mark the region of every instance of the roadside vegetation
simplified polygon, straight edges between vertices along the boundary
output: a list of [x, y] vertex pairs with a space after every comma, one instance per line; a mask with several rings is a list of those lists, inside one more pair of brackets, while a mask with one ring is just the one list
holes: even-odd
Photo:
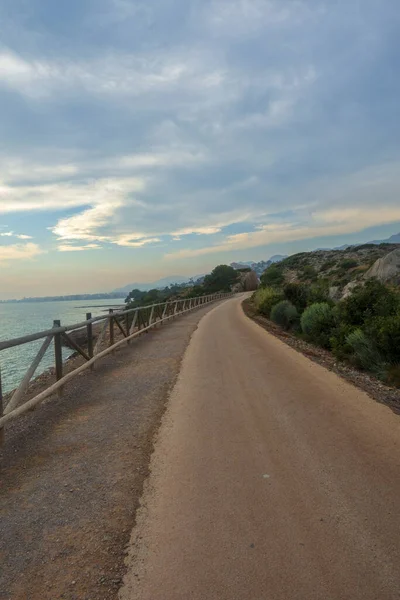
[[132, 290], [126, 299], [127, 308], [135, 308], [180, 299], [187, 299], [220, 292], [229, 292], [238, 280], [240, 276], [241, 271], [250, 271], [250, 269], [237, 270], [227, 265], [219, 265], [208, 275], [196, 281], [191, 280], [187, 283], [171, 285], [163, 289], [154, 289], [147, 291], [142, 291], [138, 289]]
[[[268, 268], [261, 277], [261, 287], [253, 294], [253, 304], [258, 312], [292, 334], [332, 352], [338, 360], [346, 361], [357, 368], [371, 373], [386, 383], [400, 387], [400, 286], [396, 283], [383, 283], [374, 278], [363, 279], [362, 275], [373, 263], [372, 258], [384, 256], [380, 247], [361, 247], [345, 252], [329, 252], [327, 258], [323, 252], [297, 254]], [[344, 289], [349, 282], [354, 282], [350, 292], [337, 299], [332, 292], [338, 284]], [[355, 260], [354, 255], [363, 256], [363, 260]]]

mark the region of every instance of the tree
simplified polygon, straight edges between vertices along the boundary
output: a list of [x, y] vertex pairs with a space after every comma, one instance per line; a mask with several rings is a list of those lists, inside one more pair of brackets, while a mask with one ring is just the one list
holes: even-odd
[[284, 276], [281, 264], [273, 264], [267, 268], [264, 272], [261, 277], [261, 285], [265, 287], [272, 286], [279, 286], [283, 284], [284, 280]]
[[204, 282], [204, 286], [206, 293], [212, 293], [222, 291], [229, 292], [232, 286], [237, 282], [239, 275], [237, 271], [234, 268], [227, 265], [220, 265], [215, 267], [211, 273], [205, 277]]

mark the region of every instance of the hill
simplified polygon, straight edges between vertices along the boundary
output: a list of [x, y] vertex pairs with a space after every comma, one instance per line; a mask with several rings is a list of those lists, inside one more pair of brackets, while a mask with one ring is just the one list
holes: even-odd
[[[197, 275], [192, 277], [179, 275], [173, 275], [151, 282], [141, 283], [135, 282], [116, 289], [111, 293], [128, 294], [134, 289], [144, 291], [148, 291], [154, 289], [163, 289], [174, 284], [190, 283], [192, 280], [196, 283], [201, 283], [205, 275]], [[234, 262], [229, 265], [237, 270], [245, 268], [251, 268], [260, 277], [265, 270], [273, 264], [282, 262], [289, 256], [277, 254], [272, 256], [268, 260], [254, 261], [251, 260]], [[374, 240], [365, 244], [351, 246], [347, 245], [332, 249], [326, 248], [321, 248], [313, 252], [334, 252], [340, 250], [349, 250], [362, 246], [388, 244], [400, 244], [400, 232], [384, 240]]]
[[391, 385], [400, 387], [400, 243], [375, 244], [371, 243], [338, 250], [320, 250], [296, 254], [268, 267], [261, 277], [261, 288], [255, 293], [253, 300], [256, 311], [295, 336], [332, 352], [337, 360], [346, 361], [357, 368], [371, 373], [376, 377]]
[[280, 285], [286, 282], [291, 283], [298, 282], [308, 284], [318, 283], [330, 290], [330, 297], [338, 299], [347, 293], [358, 282], [365, 280], [369, 270], [378, 260], [383, 258], [393, 251], [400, 248], [400, 243], [396, 244], [383, 243], [379, 244], [370, 243], [357, 246], [351, 246], [344, 249], [320, 250], [309, 252], [298, 253], [268, 267], [262, 276], [261, 280], [264, 285]]

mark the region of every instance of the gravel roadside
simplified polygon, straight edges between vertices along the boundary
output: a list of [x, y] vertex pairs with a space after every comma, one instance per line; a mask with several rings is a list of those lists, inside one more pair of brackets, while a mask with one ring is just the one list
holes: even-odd
[[203, 315], [213, 308], [215, 304], [183, 316], [165, 326], [152, 331], [101, 361], [94, 372], [86, 372], [68, 385], [62, 398], [53, 397], [37, 409], [7, 427], [5, 444], [0, 453], [0, 559], [2, 566], [0, 577], [0, 598], [16, 600], [110, 600], [116, 598], [125, 570], [124, 564], [125, 548], [135, 521], [135, 517], [153, 448], [153, 437], [159, 426], [169, 392], [178, 374], [182, 357], [192, 334]]

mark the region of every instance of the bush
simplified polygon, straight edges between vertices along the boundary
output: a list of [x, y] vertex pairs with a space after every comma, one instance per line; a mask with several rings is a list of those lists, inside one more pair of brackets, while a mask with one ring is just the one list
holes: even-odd
[[357, 329], [350, 334], [349, 334], [346, 341], [352, 349], [353, 353], [353, 363], [358, 367], [370, 371], [379, 376], [383, 377], [386, 371], [383, 359], [372, 340], [368, 337], [365, 334], [361, 329]]
[[285, 266], [286, 268], [293, 269], [297, 269], [301, 265], [307, 264], [307, 259], [308, 253], [306, 252], [301, 252], [303, 253], [298, 253], [294, 255], [290, 256], [283, 260], [280, 264]]
[[318, 276], [317, 272], [313, 266], [309, 265], [305, 265], [302, 271], [299, 271], [298, 276], [301, 280], [316, 281]]
[[354, 268], [358, 266], [358, 264], [357, 260], [353, 259], [344, 259], [339, 263], [339, 267], [344, 270], [346, 270]]
[[[338, 323], [332, 331], [330, 339], [330, 345], [334, 355], [339, 360], [343, 360], [349, 358], [353, 352], [353, 348], [348, 344], [347, 340], [348, 336], [357, 328], [355, 326], [344, 323]], [[334, 318], [336, 317], [336, 306], [333, 310]]]
[[333, 268], [336, 264], [336, 261], [333, 259], [327, 259], [322, 265], [320, 269], [321, 272], [323, 272]]
[[331, 306], [327, 303], [315, 303], [308, 307], [304, 312], [301, 318], [301, 328], [306, 337], [311, 341], [325, 348], [329, 348], [331, 334], [334, 327], [334, 315]]
[[308, 288], [305, 284], [297, 283], [289, 283], [284, 286], [283, 291], [286, 299], [290, 302], [297, 308], [299, 312], [303, 312], [307, 305], [308, 301]]
[[339, 316], [339, 321], [352, 325], [361, 326], [373, 317], [380, 316], [390, 316], [395, 315], [398, 311], [400, 306], [399, 295], [394, 291], [375, 280], [369, 280], [366, 284], [355, 289], [351, 296], [340, 302], [338, 306]]
[[279, 264], [273, 264], [267, 268], [264, 272], [261, 277], [261, 284], [266, 287], [269, 286], [281, 286], [284, 280], [283, 269]]
[[256, 308], [260, 313], [269, 318], [273, 306], [284, 299], [282, 292], [274, 288], [268, 287], [261, 288], [254, 294], [254, 300]]
[[378, 350], [388, 362], [395, 363], [400, 363], [400, 314], [392, 316], [386, 317], [377, 317], [368, 322], [365, 328], [367, 335], [374, 340]]
[[299, 315], [297, 309], [292, 303], [287, 300], [284, 300], [273, 306], [270, 316], [272, 321], [277, 324], [284, 328], [285, 330], [289, 330], [298, 320]]
[[313, 284], [309, 287], [308, 296], [308, 300], [307, 304], [311, 305], [315, 303], [327, 303], [333, 305], [333, 303], [329, 297], [329, 282], [324, 279], [317, 282]]

